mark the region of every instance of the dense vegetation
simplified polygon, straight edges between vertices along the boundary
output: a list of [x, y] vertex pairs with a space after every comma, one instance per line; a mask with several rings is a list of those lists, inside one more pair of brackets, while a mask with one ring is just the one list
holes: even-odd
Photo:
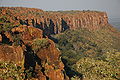
[[9, 79], [20, 80], [25, 79], [25, 75], [24, 71], [21, 66], [17, 66], [17, 65], [10, 62], [3, 62], [5, 63], [1, 62], [0, 65], [0, 79], [4, 79], [4, 80], [8, 79], [11, 80]]
[[6, 16], [0, 16], [0, 33], [3, 31], [8, 31], [13, 28], [19, 26], [21, 24], [17, 25], [14, 25], [14, 23], [11, 23], [8, 17]]
[[35, 53], [41, 49], [44, 48], [49, 47], [49, 43], [48, 40], [43, 38], [44, 39], [36, 39], [33, 41], [32, 48]]
[[[58, 39], [57, 47], [61, 50], [62, 54], [62, 59], [66, 66], [66, 70], [68, 75], [72, 77], [72, 79], [77, 79], [73, 77], [78, 75], [75, 73], [77, 72], [83, 76], [81, 77], [87, 78], [91, 80], [112, 80], [116, 79], [119, 80], [120, 78], [119, 72], [120, 68], [119, 61], [120, 63], [120, 58], [119, 60], [120, 54], [120, 38], [114, 34], [118, 33], [111, 32], [110, 33], [109, 28], [105, 28], [95, 31], [91, 31], [81, 28], [83, 29], [73, 30], [68, 30], [61, 34], [55, 35], [54, 37]], [[70, 71], [71, 69], [71, 73]]]

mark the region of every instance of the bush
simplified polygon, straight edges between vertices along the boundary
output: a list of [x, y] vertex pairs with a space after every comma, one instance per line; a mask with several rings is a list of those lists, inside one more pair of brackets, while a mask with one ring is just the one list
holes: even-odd
[[0, 62], [0, 79], [4, 79], [5, 80], [9, 78], [11, 78], [15, 80], [20, 80], [25, 79], [24, 70], [19, 66], [18, 66], [15, 64], [8, 62], [10, 63], [6, 62], [2, 63], [4, 62]]
[[15, 27], [15, 25], [14, 27], [12, 23], [6, 23], [2, 25], [0, 25], [0, 32], [5, 31], [10, 31], [11, 29]]
[[48, 39], [43, 39], [45, 38], [41, 39], [38, 38], [34, 40], [33, 39], [32, 48], [35, 53], [41, 49], [44, 48], [48, 48], [50, 43], [49, 43]]

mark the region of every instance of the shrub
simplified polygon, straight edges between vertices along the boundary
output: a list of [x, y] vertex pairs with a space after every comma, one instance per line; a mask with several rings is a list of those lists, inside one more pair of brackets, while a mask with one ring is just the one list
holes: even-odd
[[0, 63], [0, 79], [4, 79], [5, 80], [9, 78], [11, 78], [15, 80], [20, 80], [25, 79], [24, 70], [20, 67], [22, 66], [16, 66], [18, 65], [8, 62], [3, 62], [5, 63], [1, 62]]
[[49, 46], [49, 41], [48, 40], [43, 38], [44, 39], [40, 39], [38, 38], [34, 40], [33, 39], [32, 48], [35, 53], [41, 49], [42, 48], [48, 48]]

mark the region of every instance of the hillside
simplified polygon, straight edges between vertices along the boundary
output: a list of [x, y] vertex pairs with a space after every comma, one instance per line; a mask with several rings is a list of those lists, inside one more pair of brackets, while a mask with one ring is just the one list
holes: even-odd
[[17, 79], [22, 80], [26, 79], [35, 80], [87, 80], [119, 80], [120, 78], [120, 64], [119, 66], [120, 58], [119, 60], [120, 54], [120, 32], [109, 24], [108, 21], [107, 13], [103, 12], [95, 11], [45, 11], [38, 9], [33, 8], [13, 7], [0, 7], [0, 79], [6, 80], [15, 80]]
[[88, 80], [119, 80], [120, 78], [119, 70], [120, 64], [119, 66], [120, 59], [119, 61], [120, 53], [120, 39], [118, 36], [114, 35], [113, 36], [114, 32], [110, 32], [108, 28], [105, 28], [94, 31], [90, 31], [87, 29], [80, 28], [76, 30], [68, 30], [61, 34], [58, 34], [53, 37], [56, 38], [58, 40], [57, 47], [61, 50], [62, 54], [61, 53], [63, 63], [65, 64], [65, 68], [67, 75], [76, 80], [78, 80], [78, 78], [82, 76], [84, 78]]

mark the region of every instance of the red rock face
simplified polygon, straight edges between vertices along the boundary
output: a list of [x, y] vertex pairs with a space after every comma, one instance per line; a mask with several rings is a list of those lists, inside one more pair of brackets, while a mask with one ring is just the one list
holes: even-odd
[[23, 52], [24, 52], [22, 48], [23, 47], [17, 46], [12, 46], [4, 45], [0, 45], [0, 61], [5, 62], [13, 62], [18, 65], [22, 65], [22, 67], [24, 63], [23, 60], [24, 62]]
[[[16, 8], [10, 7], [12, 8], [2, 8], [1, 6], [2, 12], [1, 16], [2, 15], [7, 15], [9, 19], [10, 17], [10, 22], [14, 22], [15, 25], [19, 24], [33, 26], [39, 28], [43, 30], [44, 34], [48, 35], [53, 34], [57, 34], [62, 32], [66, 30], [67, 29], [75, 29], [80, 27], [84, 28], [88, 28], [90, 30], [94, 30], [98, 29], [102, 27], [105, 27], [106, 24], [108, 24], [108, 18], [106, 13], [105, 12], [89, 11], [71, 11], [55, 12], [46, 12], [38, 9], [28, 8]], [[10, 15], [7, 14], [9, 13]]]
[[[66, 80], [65, 75], [63, 72], [64, 70], [64, 65], [60, 59], [60, 52], [55, 46], [54, 42], [51, 40], [47, 38], [43, 38], [42, 30], [32, 27], [24, 25], [25, 26], [20, 25], [22, 26], [16, 27], [14, 28], [9, 31], [5, 31], [1, 33], [0, 34], [1, 38], [0, 51], [0, 62], [13, 62], [13, 63], [21, 66], [27, 70], [28, 69], [31, 67], [33, 68], [33, 72], [37, 73], [33, 79], [34, 80], [48, 80], [46, 79], [55, 80]], [[39, 40], [40, 42], [38, 42], [34, 43], [35, 39], [36, 40]], [[48, 41], [47, 42], [47, 46], [46, 43], [41, 41], [42, 40]], [[35, 48], [39, 48], [38, 49], [36, 52], [34, 51]], [[37, 47], [36, 46], [38, 43], [39, 45]], [[3, 40], [7, 40], [6, 42]], [[32, 45], [34, 44], [36, 45]], [[34, 48], [34, 46], [36, 47]], [[39, 47], [40, 46], [42, 47]]]
[[51, 80], [64, 80], [65, 79], [64, 76], [63, 72], [64, 70], [64, 65], [59, 59], [60, 53], [58, 49], [54, 47], [56, 46], [55, 45], [53, 41], [49, 40], [48, 40], [50, 44], [49, 47], [45, 48], [42, 48], [36, 53], [38, 57], [41, 61], [41, 66], [45, 71], [44, 72], [46, 76], [47, 77]]
[[22, 26], [21, 24], [21, 26], [13, 28], [11, 31], [14, 33], [20, 33], [22, 35], [20, 37], [25, 44], [26, 44], [34, 39], [39, 38], [43, 38], [43, 31], [39, 29], [32, 27], [24, 25]]

